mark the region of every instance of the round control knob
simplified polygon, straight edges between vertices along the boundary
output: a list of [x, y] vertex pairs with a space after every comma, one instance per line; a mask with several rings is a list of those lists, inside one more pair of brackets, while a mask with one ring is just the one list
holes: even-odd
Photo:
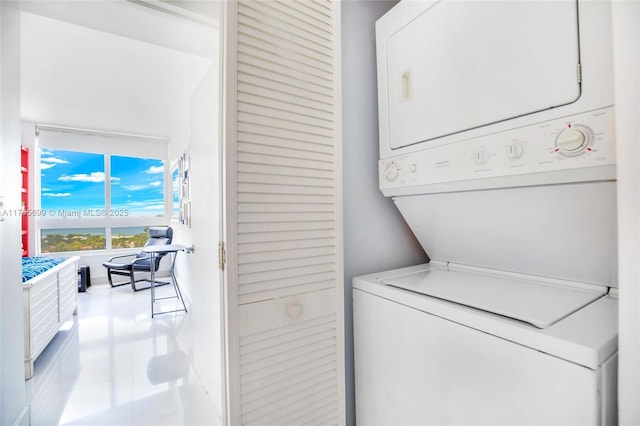
[[400, 170], [398, 166], [395, 162], [391, 162], [386, 166], [383, 174], [387, 181], [392, 182], [396, 180], [398, 178]]
[[489, 160], [489, 153], [486, 149], [482, 148], [481, 147], [474, 155], [474, 160], [478, 165], [482, 165], [486, 164]]
[[515, 160], [521, 157], [523, 153], [524, 149], [524, 148], [521, 143], [514, 142], [507, 146], [506, 151], [506, 157], [510, 160]]
[[576, 129], [564, 129], [558, 136], [556, 140], [556, 144], [561, 152], [574, 153], [578, 152], [582, 149], [586, 147], [588, 140], [586, 134], [580, 130]]

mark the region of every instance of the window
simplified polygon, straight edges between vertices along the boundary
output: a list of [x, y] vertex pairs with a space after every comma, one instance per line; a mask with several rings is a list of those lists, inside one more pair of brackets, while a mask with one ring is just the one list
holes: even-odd
[[163, 216], [165, 208], [164, 201], [164, 166], [162, 160], [119, 156], [111, 156], [111, 173], [112, 177], [111, 190], [111, 209], [134, 216]]
[[113, 249], [126, 248], [136, 248], [143, 247], [149, 237], [148, 231], [148, 227], [119, 227], [117, 228], [112, 228], [111, 239], [111, 245]]
[[43, 229], [41, 232], [41, 253], [45, 253], [92, 250], [102, 250], [106, 248], [105, 228], [64, 228], [62, 229]]
[[95, 135], [54, 131], [41, 131], [38, 139], [40, 162], [39, 216], [36, 214], [36, 225], [40, 232], [40, 252], [44, 253], [97, 250], [130, 249], [143, 246], [148, 238], [147, 227], [167, 225], [171, 209], [172, 195], [165, 165], [167, 150], [166, 140], [142, 138], [133, 140], [116, 136]]
[[171, 216], [176, 219], [179, 217], [180, 207], [180, 192], [179, 171], [177, 167], [172, 170], [171, 176], [172, 188], [172, 212]]
[[92, 153], [42, 149], [40, 154], [41, 198], [41, 209], [45, 210], [49, 216], [59, 216], [63, 217], [82, 214], [85, 210], [96, 209], [105, 209], [105, 172], [104, 155]]

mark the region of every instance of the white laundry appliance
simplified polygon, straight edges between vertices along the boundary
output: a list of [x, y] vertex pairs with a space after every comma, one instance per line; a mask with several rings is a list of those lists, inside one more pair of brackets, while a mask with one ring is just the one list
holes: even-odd
[[491, 424], [615, 424], [617, 420], [617, 288], [615, 148], [614, 142], [610, 4], [605, 1], [509, 2], [402, 1], [376, 23], [380, 133], [379, 189], [393, 200], [432, 261], [427, 264], [354, 278], [354, 332], [357, 423], [362, 425]]

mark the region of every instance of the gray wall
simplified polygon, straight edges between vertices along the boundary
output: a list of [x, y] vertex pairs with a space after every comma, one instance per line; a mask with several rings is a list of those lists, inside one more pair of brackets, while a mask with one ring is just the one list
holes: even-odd
[[377, 162], [379, 156], [378, 139], [378, 120], [374, 22], [398, 1], [347, 0], [342, 2], [342, 69], [343, 117], [344, 239], [346, 381], [347, 424], [355, 425], [353, 350], [352, 280], [354, 276], [423, 263], [428, 259], [391, 200], [384, 197], [378, 189]]

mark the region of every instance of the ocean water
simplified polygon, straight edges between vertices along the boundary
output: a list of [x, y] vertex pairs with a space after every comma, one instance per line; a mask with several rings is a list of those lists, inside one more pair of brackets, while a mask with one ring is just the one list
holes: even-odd
[[96, 235], [100, 235], [105, 236], [106, 232], [105, 228], [64, 228], [60, 229], [45, 229], [41, 230], [41, 235], [44, 237], [48, 235], [59, 234], [63, 235], [74, 234]]
[[[54, 234], [67, 235], [72, 234], [95, 235], [100, 235], [105, 236], [106, 232], [105, 228], [60, 228], [56, 229], [43, 229], [41, 232], [43, 237]], [[139, 234], [144, 232], [147, 226], [137, 226], [135, 227], [116, 227], [112, 228], [112, 236], [125, 235], [130, 236]]]

